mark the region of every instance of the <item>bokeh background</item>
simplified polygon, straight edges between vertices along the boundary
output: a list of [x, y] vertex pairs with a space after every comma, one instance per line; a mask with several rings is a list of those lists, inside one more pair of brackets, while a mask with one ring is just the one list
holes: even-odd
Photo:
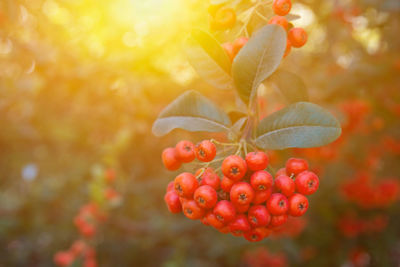
[[[160, 110], [186, 89], [198, 90], [228, 110], [235, 107], [234, 92], [220, 92], [201, 80], [189, 64], [181, 46], [193, 26], [208, 29], [208, 1], [200, 0], [68, 0], [1, 0], [0, 5], [0, 266], [53, 266], [54, 253], [67, 250], [77, 240], [83, 240], [94, 249], [98, 266], [400, 266], [400, 208], [398, 204], [400, 164], [400, 2], [396, 0], [366, 0], [294, 1], [293, 13], [303, 16], [294, 24], [305, 28], [309, 34], [309, 43], [301, 49], [295, 50], [282, 62], [282, 67], [301, 76], [309, 88], [310, 100], [331, 110], [343, 124], [343, 135], [336, 143], [323, 148], [269, 152], [274, 169], [281, 168], [288, 157], [297, 156], [305, 157], [321, 178], [320, 190], [310, 198], [310, 208], [304, 219], [294, 220], [280, 233], [257, 244], [252, 244], [240, 238], [222, 234], [200, 223], [168, 212], [163, 200], [166, 186], [176, 175], [163, 169], [160, 157], [161, 151], [182, 139], [199, 141], [206, 135], [176, 131], [160, 139], [151, 135], [151, 127]], [[94, 205], [98, 214], [94, 229], [76, 227], [78, 215]], [[259, 100], [266, 113], [280, 104], [267, 91]], [[221, 42], [234, 40], [229, 34], [215, 33]], [[84, 262], [76, 261], [74, 266], [80, 266]]]

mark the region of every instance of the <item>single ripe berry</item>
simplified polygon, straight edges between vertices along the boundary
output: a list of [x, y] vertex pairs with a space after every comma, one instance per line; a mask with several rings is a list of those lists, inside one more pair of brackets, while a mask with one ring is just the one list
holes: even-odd
[[307, 34], [303, 28], [293, 28], [289, 30], [288, 34], [288, 38], [292, 46], [298, 48], [302, 47], [307, 41], [308, 37]]
[[296, 186], [296, 191], [304, 195], [310, 195], [316, 192], [319, 186], [319, 180], [318, 176], [314, 173], [310, 171], [304, 171], [302, 172], [296, 176], [295, 182]]
[[288, 210], [288, 199], [283, 194], [277, 193], [273, 193], [267, 202], [267, 208], [270, 214], [275, 215], [280, 215], [285, 214]]
[[282, 26], [285, 30], [286, 32], [288, 29], [288, 22], [285, 17], [279, 16], [275, 16], [271, 18], [268, 22], [268, 24], [274, 24]]
[[217, 229], [224, 227], [224, 223], [218, 220], [216, 216], [213, 212], [209, 211], [206, 215], [205, 217], [209, 225]]
[[235, 208], [237, 213], [245, 213], [249, 210], [250, 206], [250, 204], [244, 205], [234, 204]]
[[217, 30], [223, 30], [231, 28], [235, 25], [236, 21], [236, 15], [235, 11], [231, 8], [219, 8], [215, 14], [214, 19], [214, 28]]
[[285, 50], [283, 58], [284, 56], [284, 58], [290, 54], [291, 50], [291, 46], [292, 46], [288, 38], [287, 40], [286, 48]]
[[254, 190], [251, 186], [251, 185], [245, 182], [238, 182], [232, 186], [230, 193], [230, 198], [231, 202], [237, 205], [247, 205], [251, 203], [253, 199], [255, 194]]
[[290, 12], [292, 4], [290, 0], [274, 0], [272, 7], [273, 10], [275, 14], [282, 16], [284, 16], [288, 14]]
[[222, 46], [228, 56], [231, 61], [233, 61], [233, 59], [234, 59], [236, 55], [234, 45], [232, 43], [228, 42], [224, 43], [223, 42]]
[[252, 203], [257, 205], [260, 204], [265, 203], [270, 197], [272, 193], [272, 188], [269, 188], [269, 189], [261, 191], [255, 191], [255, 195], [253, 199]]
[[[216, 190], [218, 190], [220, 187], [220, 179], [218, 175], [219, 174], [216, 174], [212, 168], [206, 168], [201, 176], [201, 180], [200, 185], [208, 185], [212, 187]], [[199, 175], [194, 175], [197, 177]], [[195, 173], [197, 174], [197, 172]]]
[[251, 152], [246, 155], [246, 161], [247, 165], [250, 170], [255, 171], [263, 170], [267, 167], [269, 160], [267, 154], [263, 152], [257, 151], [255, 152]]
[[221, 189], [225, 192], [229, 193], [231, 189], [231, 188], [235, 182], [225, 176], [223, 176], [221, 183]]
[[75, 259], [74, 255], [72, 253], [68, 252], [60, 251], [61, 252], [57, 252], [54, 256], [54, 260], [53, 258], [54, 263], [58, 266], [70, 266]]
[[231, 155], [227, 157], [223, 160], [222, 167], [222, 173], [228, 178], [234, 181], [238, 181], [244, 177], [246, 173], [247, 169], [247, 166], [245, 160], [244, 160], [239, 156], [235, 155]]
[[268, 225], [270, 221], [271, 217], [267, 209], [264, 205], [255, 205], [250, 208], [248, 212], [248, 218], [249, 222], [252, 227], [263, 227]]
[[245, 239], [251, 242], [258, 242], [262, 240], [267, 236], [268, 236], [269, 232], [266, 231], [266, 229], [260, 228], [255, 228], [249, 231], [244, 234]]
[[275, 187], [277, 191], [277, 192], [281, 192], [283, 194], [287, 197], [290, 197], [295, 191], [295, 183], [291, 178], [286, 175], [279, 175], [275, 180]]
[[309, 203], [307, 198], [304, 195], [296, 193], [289, 198], [289, 214], [296, 217], [301, 216], [307, 211]]
[[198, 187], [198, 182], [194, 175], [190, 173], [184, 172], [177, 176], [174, 181], [174, 186], [175, 190], [179, 196], [187, 198], [191, 198]]
[[233, 44], [234, 52], [235, 55], [243, 48], [248, 41], [248, 38], [246, 37], [240, 37], [236, 39]]
[[272, 187], [273, 183], [273, 178], [271, 174], [266, 171], [262, 170], [258, 171], [257, 171], [251, 175], [250, 179], [250, 183], [253, 188], [257, 191], [261, 191], [266, 190]]
[[178, 158], [177, 156], [176, 149], [174, 148], [166, 148], [162, 153], [162, 161], [164, 165], [168, 170], [173, 171], [179, 169], [181, 165], [181, 163]]
[[306, 170], [308, 170], [308, 163], [306, 160], [297, 158], [291, 158], [287, 160], [286, 165], [286, 172], [288, 176], [292, 176], [297, 175], [302, 172]]
[[213, 210], [214, 215], [215, 214], [217, 219], [223, 223], [226, 224], [233, 220], [234, 219], [236, 215], [236, 211], [234, 206], [230, 201], [224, 200], [220, 200], [216, 205]]
[[186, 163], [193, 161], [195, 158], [195, 148], [193, 143], [189, 141], [185, 140], [178, 142], [175, 148], [176, 150], [177, 156], [180, 161]]
[[182, 211], [182, 207], [178, 194], [174, 191], [170, 191], [166, 193], [164, 197], [164, 200], [167, 205], [168, 209], [171, 213], [179, 213]]
[[236, 216], [234, 220], [232, 220], [229, 224], [230, 230], [234, 236], [240, 236], [245, 232], [250, 231], [251, 228], [246, 215], [242, 214], [240, 214]]
[[205, 214], [205, 210], [200, 207], [197, 204], [194, 200], [187, 200], [183, 205], [183, 212], [187, 218], [194, 220], [201, 219]]
[[214, 207], [218, 200], [217, 193], [214, 188], [208, 185], [203, 185], [199, 187], [198, 187], [194, 193], [194, 199], [198, 205], [200, 207], [204, 209], [210, 209]]
[[195, 150], [197, 159], [203, 162], [209, 162], [213, 160], [216, 155], [216, 147], [211, 141], [207, 140], [204, 140], [196, 146]]
[[288, 219], [288, 215], [286, 214], [281, 214], [283, 215], [271, 216], [271, 220], [269, 226], [268, 224], [268, 228], [272, 228], [280, 226], [286, 223]]

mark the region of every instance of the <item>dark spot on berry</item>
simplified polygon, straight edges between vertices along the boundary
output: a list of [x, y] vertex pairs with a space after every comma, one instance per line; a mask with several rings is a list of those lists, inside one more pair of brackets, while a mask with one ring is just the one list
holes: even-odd
[[198, 200], [200, 203], [205, 203], [205, 200], [201, 197], [199, 197]]
[[223, 217], [219, 215], [216, 215], [216, 217], [219, 221], [223, 221]]
[[256, 217], [252, 217], [251, 221], [252, 220], [256, 225], [258, 221]]
[[175, 189], [179, 191], [180, 192], [182, 192], [183, 191], [181, 186], [179, 185], [181, 184], [177, 184], [175, 187]]
[[247, 198], [246, 194], [243, 193], [239, 195], [239, 199], [242, 200], [246, 200]]
[[267, 188], [263, 185], [259, 185], [258, 188], [259, 190], [263, 190]]
[[283, 200], [279, 202], [279, 206], [282, 207], [286, 204], [285, 203]]
[[231, 172], [233, 175], [237, 175], [239, 173], [239, 169], [236, 167], [232, 167], [231, 170]]
[[190, 214], [189, 215], [193, 213], [191, 209], [186, 209], [186, 213]]

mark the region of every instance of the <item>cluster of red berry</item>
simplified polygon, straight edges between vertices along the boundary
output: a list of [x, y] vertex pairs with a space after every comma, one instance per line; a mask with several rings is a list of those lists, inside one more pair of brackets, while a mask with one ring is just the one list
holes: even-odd
[[96, 267], [97, 265], [96, 257], [96, 253], [94, 249], [88, 245], [85, 241], [81, 240], [76, 240], [67, 251], [61, 251], [57, 252], [54, 256], [54, 263], [58, 266], [70, 266], [78, 257], [82, 257], [84, 261], [83, 267]]
[[[105, 222], [108, 218], [107, 212], [94, 202], [89, 202], [81, 207], [78, 213], [73, 220], [74, 224], [77, 228], [81, 236], [88, 241], [95, 236], [98, 227], [101, 223]], [[75, 262], [79, 257], [83, 257], [83, 267], [94, 267], [98, 266], [97, 263], [95, 249], [89, 246], [89, 244], [82, 240], [77, 240], [72, 245], [69, 250], [57, 252], [54, 256], [54, 263], [58, 266], [69, 266]], [[104, 190], [104, 199], [107, 200], [107, 204], [111, 206], [121, 202], [121, 196], [112, 186], [116, 177], [115, 173], [113, 169], [107, 169], [102, 176], [103, 181], [107, 185]]]
[[388, 178], [382, 179], [377, 183], [373, 184], [371, 180], [372, 179], [370, 175], [362, 172], [357, 174], [356, 178], [342, 185], [341, 191], [347, 199], [366, 209], [382, 208], [388, 206], [392, 204], [399, 199], [400, 191], [400, 184], [397, 179], [393, 178]]
[[[203, 224], [212, 226], [224, 233], [231, 233], [236, 236], [243, 236], [250, 241], [259, 241], [268, 236], [274, 228], [283, 225], [287, 220], [289, 215], [296, 217], [301, 216], [307, 211], [309, 203], [305, 195], [311, 195], [318, 189], [319, 180], [316, 174], [308, 170], [308, 162], [302, 159], [291, 158], [286, 163], [286, 168], [279, 169], [274, 180], [270, 173], [266, 171], [269, 161], [268, 156], [263, 152], [249, 152], [244, 159], [238, 155], [231, 155], [214, 161], [223, 160], [221, 165], [222, 179], [212, 168], [206, 167], [198, 169], [195, 174], [184, 172], [178, 175], [173, 182], [168, 183], [167, 192], [164, 198], [168, 208], [173, 213], [180, 213], [182, 210], [186, 217], [195, 220], [200, 219]], [[188, 141], [180, 141], [175, 148], [168, 148], [163, 151], [162, 158], [165, 167], [170, 170], [175, 170], [179, 168], [182, 162], [192, 162], [195, 158], [203, 162], [210, 162], [215, 158], [217, 149], [214, 143], [209, 140], [205, 140], [196, 145]]]
[[286, 50], [284, 56], [285, 58], [290, 52], [292, 47], [299, 48], [305, 45], [308, 38], [307, 34], [303, 28], [297, 27], [299, 28], [293, 27], [293, 24], [288, 22], [284, 16], [290, 12], [292, 5], [291, 0], [274, 0], [272, 7], [273, 10], [276, 15], [269, 20], [268, 24], [276, 24], [282, 26], [287, 32], [287, 41]]
[[264, 247], [260, 247], [255, 249], [248, 251], [245, 252], [242, 257], [242, 261], [244, 265], [244, 266], [255, 267], [260, 267], [264, 266], [273, 267], [284, 267], [288, 266], [288, 260], [285, 254], [281, 253], [275, 254], [269, 251]]
[[385, 214], [378, 214], [373, 216], [369, 218], [360, 218], [357, 214], [349, 213], [351, 214], [346, 214], [342, 216], [338, 222], [338, 227], [341, 233], [345, 236], [349, 238], [355, 238], [362, 234], [377, 233], [383, 231], [387, 226], [389, 221], [389, 217]]

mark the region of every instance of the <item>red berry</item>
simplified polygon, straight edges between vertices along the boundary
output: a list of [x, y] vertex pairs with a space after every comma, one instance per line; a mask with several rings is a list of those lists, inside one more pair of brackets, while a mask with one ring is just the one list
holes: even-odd
[[178, 194], [174, 191], [170, 191], [166, 193], [164, 197], [164, 200], [167, 205], [168, 209], [171, 213], [180, 213], [182, 210], [182, 208], [180, 200]]
[[174, 186], [175, 190], [179, 196], [187, 198], [192, 198], [193, 195], [195, 191], [198, 187], [198, 182], [194, 175], [190, 173], [184, 172], [177, 176], [174, 181]]
[[282, 26], [287, 32], [288, 28], [289, 25], [285, 17], [279, 16], [275, 16], [273, 17], [269, 20], [268, 24], [274, 24]]
[[296, 217], [301, 216], [307, 211], [309, 203], [307, 198], [304, 195], [296, 193], [289, 198], [289, 214]]
[[113, 183], [116, 177], [116, 173], [115, 173], [114, 169], [110, 168], [106, 170], [105, 173], [105, 178], [107, 183]]
[[176, 149], [177, 157], [181, 162], [187, 163], [193, 161], [195, 158], [195, 148], [193, 143], [189, 141], [184, 140], [179, 142], [178, 142], [175, 148]]
[[166, 192], [174, 191], [174, 181], [172, 181], [168, 183], [167, 187]]
[[283, 215], [271, 216], [271, 220], [269, 226], [268, 224], [268, 228], [272, 228], [280, 226], [286, 223], [287, 219], [288, 219], [288, 215], [286, 214], [281, 214]]
[[230, 228], [227, 224], [226, 226], [224, 226], [218, 229], [219, 232], [226, 234], [230, 232]]
[[273, 193], [267, 202], [267, 206], [269, 213], [271, 213], [273, 215], [280, 215], [285, 214], [288, 210], [288, 199], [283, 194], [277, 193]]
[[293, 28], [289, 30], [288, 34], [288, 38], [292, 46], [297, 48], [301, 47], [306, 43], [308, 38], [307, 34], [303, 28]]
[[247, 165], [250, 170], [255, 171], [263, 170], [267, 167], [269, 160], [267, 154], [263, 152], [257, 151], [255, 152], [251, 152], [246, 155], [246, 161]]
[[221, 189], [226, 192], [229, 193], [234, 183], [235, 182], [225, 176], [223, 176], [221, 183]]
[[286, 172], [288, 176], [291, 176], [296, 175], [306, 170], [308, 170], [308, 163], [306, 160], [297, 158], [291, 158], [287, 160], [286, 165]]
[[197, 159], [203, 162], [209, 162], [213, 160], [216, 155], [216, 147], [212, 142], [208, 140], [204, 140], [196, 146], [195, 150]]
[[244, 234], [245, 239], [251, 242], [258, 242], [262, 240], [267, 236], [268, 236], [269, 232], [267, 232], [265, 228], [255, 228], [249, 231]]
[[213, 212], [216, 216], [217, 219], [225, 224], [228, 223], [234, 219], [236, 215], [236, 211], [234, 205], [230, 202], [226, 200], [220, 200], [216, 205], [213, 210]]
[[280, 169], [276, 172], [275, 177], [278, 177], [280, 175], [286, 175], [286, 168], [282, 168]]
[[181, 165], [181, 163], [178, 158], [177, 156], [176, 149], [174, 148], [166, 148], [162, 153], [162, 160], [164, 165], [168, 170], [173, 171], [179, 169]]
[[295, 183], [291, 178], [286, 175], [279, 175], [275, 180], [275, 188], [276, 188], [278, 192], [280, 192], [286, 196], [286, 197], [290, 197], [295, 191]]
[[235, 56], [237, 54], [248, 41], [248, 38], [246, 37], [240, 37], [236, 39], [233, 44], [234, 52]]
[[240, 214], [236, 216], [234, 220], [229, 223], [230, 230], [235, 236], [239, 236], [243, 234], [245, 232], [250, 231], [251, 228], [246, 215], [242, 214]]
[[250, 204], [244, 205], [234, 204], [235, 208], [238, 214], [239, 213], [243, 213], [247, 212], [250, 207]]
[[71, 246], [70, 251], [74, 256], [75, 257], [79, 256], [80, 255], [87, 249], [87, 245], [84, 241], [80, 240], [76, 240]]
[[269, 189], [261, 191], [255, 191], [255, 195], [253, 200], [252, 203], [258, 205], [256, 204], [261, 204], [266, 202], [270, 197], [272, 193], [272, 188], [269, 188]]
[[222, 46], [228, 56], [231, 61], [233, 61], [233, 59], [234, 59], [236, 55], [234, 45], [232, 43], [228, 42], [224, 43], [223, 42]]
[[291, 46], [292, 46], [288, 38], [287, 41], [286, 48], [285, 50], [283, 58], [284, 56], [284, 58], [289, 55], [289, 54], [291, 51]]
[[200, 220], [203, 225], [208, 226], [210, 225], [208, 221], [206, 216], [208, 215], [205, 216], [202, 218]]
[[222, 173], [228, 178], [234, 181], [237, 181], [241, 179], [245, 176], [247, 170], [247, 166], [245, 161], [239, 156], [235, 155], [231, 155], [227, 157], [223, 160], [222, 167]]
[[57, 252], [54, 256], [54, 263], [59, 266], [67, 266], [71, 265], [71, 264], [75, 259], [74, 255], [70, 252], [66, 252], [62, 251], [61, 252]]
[[196, 190], [194, 194], [194, 199], [198, 205], [202, 208], [206, 209], [210, 209], [214, 207], [218, 200], [217, 193], [214, 188], [208, 185], [203, 185], [196, 189]]
[[290, 12], [292, 4], [290, 0], [274, 0], [272, 7], [273, 10], [275, 14], [282, 16], [284, 16], [288, 14]]
[[233, 8], [219, 8], [215, 14], [214, 19], [214, 28], [217, 30], [223, 30], [231, 28], [235, 25], [236, 21], [236, 14]]
[[83, 267], [97, 267], [98, 265], [95, 258], [85, 258], [84, 260], [84, 264]]
[[217, 219], [216, 215], [212, 212], [211, 211], [207, 213], [205, 217], [209, 225], [217, 229], [224, 227], [224, 223]]
[[194, 220], [200, 219], [204, 216], [205, 212], [202, 208], [198, 206], [196, 202], [193, 200], [187, 200], [183, 205], [183, 212], [187, 218]]
[[201, 180], [200, 185], [208, 185], [212, 187], [216, 190], [218, 190], [220, 187], [220, 179], [218, 175], [219, 174], [216, 174], [212, 168], [207, 168], [201, 176]]
[[255, 193], [253, 188], [248, 183], [244, 182], [238, 182], [232, 186], [230, 193], [230, 199], [232, 203], [239, 205], [247, 205], [251, 203], [254, 197]]
[[314, 173], [310, 171], [304, 171], [302, 172], [296, 176], [295, 182], [296, 186], [296, 191], [304, 195], [310, 195], [316, 192], [319, 186], [319, 181], [318, 176]]
[[273, 184], [273, 178], [271, 174], [266, 171], [262, 170], [261, 170], [252, 174], [250, 180], [251, 186], [257, 191], [262, 191], [271, 188]]
[[248, 212], [248, 218], [249, 222], [252, 227], [263, 227], [268, 225], [270, 221], [271, 217], [267, 209], [264, 205], [255, 205], [250, 208]]

